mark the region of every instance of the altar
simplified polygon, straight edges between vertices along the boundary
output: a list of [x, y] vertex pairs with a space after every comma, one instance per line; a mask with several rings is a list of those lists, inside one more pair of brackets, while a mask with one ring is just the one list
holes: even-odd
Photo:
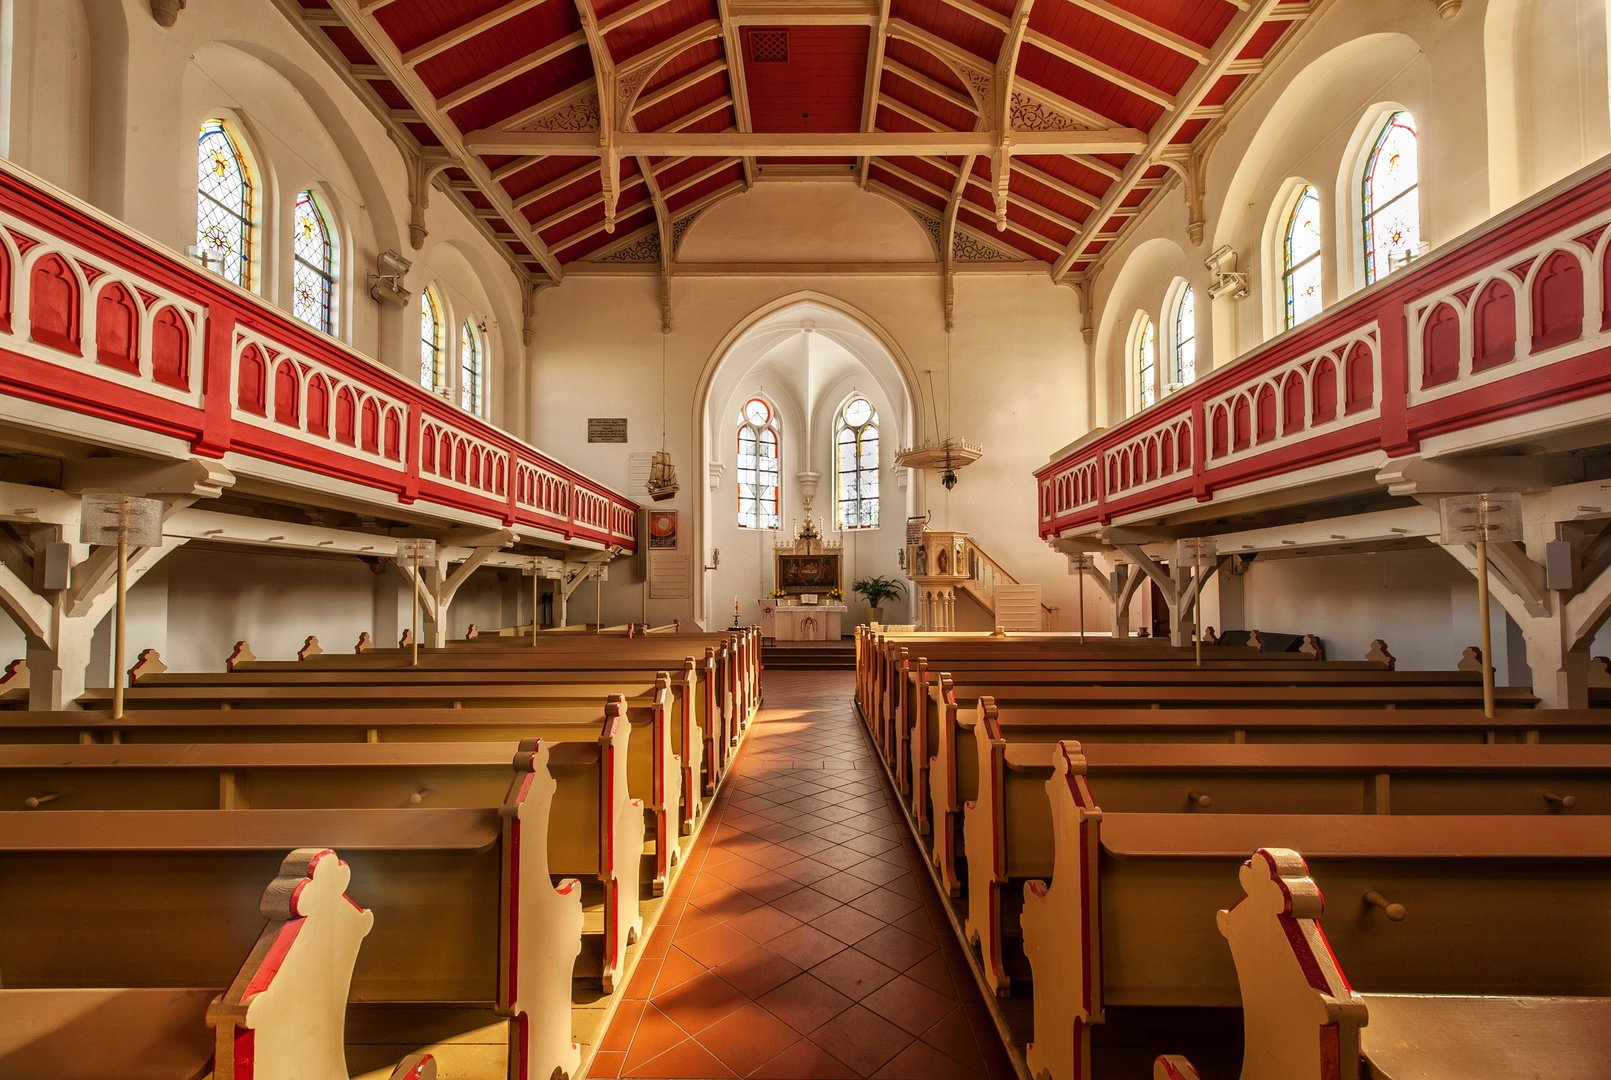
[[775, 641], [839, 641], [842, 635], [842, 617], [848, 610], [846, 605], [821, 604], [817, 605], [776, 605], [771, 608]]

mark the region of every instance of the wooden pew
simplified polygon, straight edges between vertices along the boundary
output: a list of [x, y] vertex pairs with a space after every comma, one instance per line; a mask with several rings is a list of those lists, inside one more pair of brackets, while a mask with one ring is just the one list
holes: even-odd
[[1224, 886], [1250, 834], [1303, 842], [1317, 868], [1314, 879], [1350, 908], [1337, 927], [1339, 951], [1346, 951], [1358, 986], [1441, 994], [1593, 994], [1611, 979], [1611, 925], [1539, 917], [1551, 904], [1591, 910], [1611, 896], [1611, 832], [1604, 817], [1515, 815], [1145, 814], [1103, 812], [1100, 793], [1076, 744], [1062, 743], [1044, 788], [1049, 801], [1054, 873], [1050, 883], [1031, 880], [1024, 888], [1023, 945], [1035, 972], [1035, 1042], [1029, 1050], [1030, 1070], [1066, 1080], [1088, 1053], [1088, 1024], [1100, 1022], [1106, 1005], [1187, 1006], [1234, 1005], [1241, 1001], [1233, 965], [1202, 915], [1225, 901]]
[[[1244, 1077], [1275, 1076], [1304, 1080], [1356, 1080], [1364, 1073], [1387, 1080], [1415, 1077], [1550, 1077], [1556, 1080], [1586, 1080], [1603, 1075], [1611, 1053], [1611, 997], [1536, 997], [1358, 993], [1339, 963], [1350, 958], [1346, 950], [1335, 953], [1320, 923], [1325, 901], [1302, 856], [1290, 849], [1260, 848], [1243, 864], [1238, 875], [1244, 895], [1217, 913], [1216, 926], [1228, 944], [1239, 980], [1244, 1032]], [[1163, 1080], [1197, 1080], [1197, 1071], [1182, 1056], [1160, 1055], [1153, 1074]]]
[[[1329, 686], [1480, 686], [1480, 678], [1461, 672], [1387, 671], [1379, 665], [1337, 666], [1307, 660], [1288, 663], [1226, 660], [1201, 668], [1183, 665], [1178, 661], [1144, 661], [1129, 663], [1071, 661], [1039, 668], [979, 666], [957, 670], [948, 665], [946, 672], [954, 682], [1010, 684], [1020, 688], [1067, 686]], [[902, 795], [925, 792], [929, 758], [934, 752], [928, 725], [918, 721], [938, 683], [938, 674], [920, 657], [915, 667], [904, 669], [893, 700], [893, 712], [883, 723], [883, 751], [895, 772]]]
[[[398, 658], [352, 664], [346, 655], [329, 662], [321, 655], [302, 662], [255, 661], [230, 674], [207, 673], [176, 675], [170, 673], [135, 680], [131, 685], [308, 685], [339, 682], [344, 685], [401, 685], [415, 683], [458, 685], [509, 682], [533, 685], [598, 682], [607, 677], [639, 683], [668, 677], [672, 698], [672, 745], [682, 764], [682, 791], [698, 794], [713, 792], [725, 754], [711, 751], [731, 747], [721, 709], [713, 650], [707, 650], [703, 660], [685, 655], [679, 668], [661, 670], [605, 660], [558, 661], [528, 650], [473, 655], [464, 651], [432, 654], [415, 667]], [[694, 798], [684, 802], [679, 831], [690, 833], [702, 805]]]
[[[639, 750], [631, 779], [632, 790], [653, 817], [657, 866], [652, 879], [661, 884], [676, 853], [681, 818], [692, 813], [681, 808], [683, 765], [673, 747], [672, 701], [664, 672], [652, 683], [488, 683], [461, 685], [417, 684], [373, 686], [324, 683], [259, 687], [243, 680], [221, 686], [139, 685], [125, 692], [126, 719], [139, 717], [146, 709], [224, 711], [233, 714], [253, 712], [263, 708], [299, 710], [310, 714], [324, 710], [369, 711], [373, 720], [365, 725], [366, 737], [378, 740], [380, 728], [393, 725], [390, 717], [400, 710], [423, 710], [433, 706], [445, 712], [469, 712], [462, 705], [480, 706], [477, 713], [507, 711], [503, 719], [482, 717], [476, 728], [503, 727], [493, 738], [511, 738], [510, 725], [530, 729], [529, 709], [578, 710], [585, 714], [569, 718], [553, 717], [553, 722], [604, 722], [598, 702], [619, 697], [634, 708], [632, 731]], [[0, 712], [0, 730], [31, 729], [27, 722], [13, 727], [8, 716]], [[79, 700], [89, 704], [99, 703], [110, 691], [91, 691]], [[409, 725], [418, 737], [422, 729], [418, 723]], [[296, 717], [283, 717], [280, 722], [298, 723]], [[312, 726], [331, 728], [316, 721]]]
[[[926, 704], [924, 741], [932, 739], [933, 754], [929, 759], [929, 820], [933, 838], [931, 855], [939, 867], [943, 884], [954, 896], [961, 886], [955, 871], [955, 837], [961, 807], [972, 795], [971, 779], [966, 772], [977, 757], [972, 745], [974, 726], [963, 721], [970, 711], [976, 718], [982, 700], [996, 701], [1002, 711], [1058, 710], [1065, 717], [1081, 717], [1085, 711], [1127, 706], [1161, 713], [1198, 708], [1235, 708], [1251, 719], [1271, 710], [1377, 708], [1401, 716], [1420, 708], [1442, 708], [1480, 705], [1481, 687], [1373, 686], [1270, 687], [1266, 686], [1077, 687], [1018, 687], [990, 684], [956, 687], [944, 672]], [[1518, 704], [1531, 705], [1537, 701], [1526, 688], [1498, 688], [1497, 699], [1511, 709]]]
[[[229, 986], [204, 1012], [216, 1031], [217, 1075], [287, 1075], [286, 1062], [300, 1063], [308, 1075], [346, 1075], [343, 1034], [348, 992], [371, 1003], [396, 1003], [390, 1042], [420, 1044], [409, 1024], [413, 1002], [455, 1003], [472, 1027], [499, 1026], [501, 1016], [516, 1021], [509, 1048], [526, 1076], [576, 1070], [580, 1052], [571, 1039], [568, 1002], [584, 922], [578, 881], [553, 886], [546, 850], [554, 782], [549, 776], [550, 748], [529, 744], [499, 809], [0, 812], [0, 864], [7, 884], [0, 930], [9, 967], [0, 1011], [7, 1033], [26, 1025], [29, 1007], [54, 1008], [58, 1020], [75, 996], [94, 1007], [111, 987]], [[262, 910], [271, 921], [253, 943], [255, 921], [223, 914], [246, 909], [289, 841], [297, 846], [264, 896]], [[208, 1040], [195, 1045], [198, 1015], [188, 1037], [167, 1052], [196, 1055], [187, 1075], [199, 1075]], [[355, 862], [349, 868], [313, 838], [338, 839]], [[143, 1059], [97, 1075], [142, 1076]], [[373, 904], [379, 919], [345, 898], [350, 874], [353, 894]], [[88, 1033], [69, 1025], [56, 1031], [61, 1039], [82, 1041]], [[189, 1009], [198, 994], [180, 992], [177, 1003]], [[72, 1061], [59, 1042], [46, 1056]]]

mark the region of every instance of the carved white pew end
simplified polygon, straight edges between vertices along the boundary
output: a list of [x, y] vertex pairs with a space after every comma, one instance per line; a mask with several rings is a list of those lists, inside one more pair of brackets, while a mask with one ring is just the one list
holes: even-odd
[[269, 921], [230, 988], [208, 1007], [207, 1024], [215, 1029], [215, 1075], [240, 1080], [277, 1080], [299, 1076], [345, 1077], [344, 1018], [353, 969], [362, 940], [373, 926], [373, 915], [345, 896], [351, 869], [329, 849], [303, 848], [291, 852], [264, 893], [259, 910]]
[[1178, 1055], [1161, 1055], [1155, 1059], [1153, 1071], [1153, 1080], [1200, 1080], [1198, 1072], [1185, 1057]]
[[402, 1059], [393, 1071], [389, 1080], [437, 1080], [437, 1066], [432, 1054], [415, 1054]]
[[1383, 639], [1378, 638], [1371, 641], [1370, 648], [1365, 657], [1366, 661], [1372, 661], [1384, 664], [1388, 670], [1396, 670], [1396, 658], [1392, 655]]
[[129, 686], [135, 686], [146, 676], [159, 674], [167, 671], [168, 667], [160, 658], [159, 651], [151, 647], [140, 651], [135, 664], [128, 670]]
[[369, 632], [361, 632], [354, 650], [356, 654], [372, 650], [374, 646], [373, 640]]
[[6, 664], [3, 674], [0, 674], [0, 691], [7, 690], [21, 690], [30, 688], [30, 673], [25, 658], [19, 658]]
[[317, 636], [309, 635], [305, 640], [304, 644], [297, 654], [298, 660], [305, 660], [313, 656], [323, 655], [324, 651], [320, 645]]

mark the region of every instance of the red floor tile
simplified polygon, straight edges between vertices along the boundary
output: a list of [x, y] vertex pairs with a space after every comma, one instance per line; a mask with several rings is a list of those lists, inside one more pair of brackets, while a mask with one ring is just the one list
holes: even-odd
[[865, 1006], [914, 1035], [920, 1035], [956, 1009], [955, 1000], [902, 975], [862, 999]]
[[898, 973], [868, 956], [853, 949], [845, 949], [812, 968], [810, 974], [854, 1000], [860, 1000], [897, 976]]
[[663, 994], [657, 994], [652, 1004], [685, 1031], [695, 1034], [748, 1004], [748, 997], [724, 981], [713, 972], [705, 972]]
[[810, 1036], [813, 1041], [864, 1076], [868, 1076], [893, 1058], [912, 1042], [911, 1037], [886, 1020], [860, 1005], [853, 1005], [815, 1029]]
[[714, 970], [725, 981], [753, 1000], [758, 998], [793, 978], [801, 969], [790, 961], [761, 945], [729, 961]]
[[759, 1005], [750, 1004], [699, 1033], [697, 1037], [701, 1044], [737, 1074], [746, 1075], [772, 1059], [799, 1039], [796, 1032]]
[[760, 998], [759, 1003], [774, 1015], [802, 1034], [809, 1033], [851, 1005], [851, 1000], [807, 973], [802, 974]]
[[859, 1074], [806, 1038], [801, 1040], [749, 1075], [766, 1080], [857, 1080]]
[[649, 1061], [636, 1069], [628, 1071], [625, 1075], [631, 1077], [667, 1078], [671, 1080], [722, 1080], [738, 1076], [695, 1040], [688, 1039]]

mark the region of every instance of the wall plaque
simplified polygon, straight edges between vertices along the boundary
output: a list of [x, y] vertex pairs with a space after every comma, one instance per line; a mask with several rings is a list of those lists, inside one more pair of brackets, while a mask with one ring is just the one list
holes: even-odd
[[623, 444], [628, 442], [627, 425], [627, 418], [589, 418], [587, 422], [588, 434], [587, 443], [619, 443]]

